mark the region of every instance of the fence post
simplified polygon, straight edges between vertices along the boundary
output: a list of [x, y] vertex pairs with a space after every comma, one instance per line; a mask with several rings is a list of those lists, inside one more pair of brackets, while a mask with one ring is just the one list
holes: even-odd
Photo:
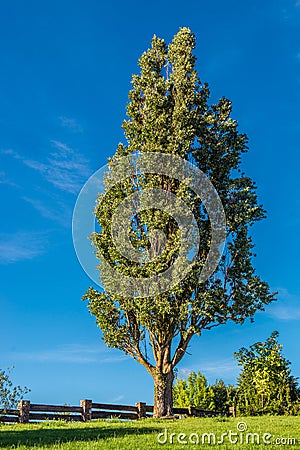
[[80, 401], [80, 406], [82, 409], [82, 419], [84, 422], [88, 421], [92, 419], [92, 400], [86, 400], [86, 399]]
[[195, 407], [191, 406], [189, 406], [188, 409], [188, 415], [190, 416], [194, 416], [196, 415], [196, 411]]
[[235, 407], [234, 406], [230, 406], [229, 409], [229, 414], [230, 414], [234, 417], [236, 417]]
[[30, 405], [30, 401], [22, 400], [18, 402], [19, 418], [19, 422], [22, 423], [28, 423], [29, 421]]
[[139, 402], [137, 403], [136, 403], [138, 418], [139, 419], [145, 418], [147, 417], [146, 412], [146, 403], [144, 402]]

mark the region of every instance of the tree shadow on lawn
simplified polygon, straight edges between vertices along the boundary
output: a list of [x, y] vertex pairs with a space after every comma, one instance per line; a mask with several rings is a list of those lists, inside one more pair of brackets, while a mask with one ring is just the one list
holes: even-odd
[[10, 430], [0, 431], [0, 448], [15, 448], [19, 445], [43, 447], [46, 447], [52, 444], [71, 442], [78, 443], [84, 441], [98, 441], [103, 439], [116, 438], [121, 438], [130, 435], [140, 435], [151, 434], [157, 432], [161, 432], [161, 429], [152, 427], [127, 427], [123, 426], [119, 427], [117, 423], [112, 427], [104, 427], [70, 428], [61, 427], [50, 428]]

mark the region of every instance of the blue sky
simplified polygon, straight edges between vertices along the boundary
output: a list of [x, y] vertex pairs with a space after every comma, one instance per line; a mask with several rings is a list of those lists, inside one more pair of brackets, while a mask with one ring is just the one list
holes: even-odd
[[89, 0], [26, 2], [14, 0], [1, 3], [0, 49], [1, 59], [0, 82], [0, 178], [1, 198], [0, 253], [1, 287], [0, 368], [15, 365], [13, 381], [31, 388], [30, 399], [34, 402], [78, 404], [80, 399], [89, 398], [99, 402], [152, 402], [152, 381], [144, 369], [117, 350], [107, 349], [101, 339], [101, 335], [81, 298], [91, 282], [78, 263], [72, 242], [71, 225], [72, 213], [78, 193], [88, 177], [106, 163], [123, 137], [122, 128], [131, 76], [138, 71], [137, 60], [150, 43], [153, 33], [169, 42], [180, 26], [189, 26], [197, 37], [197, 67], [201, 80], [210, 83], [212, 102], [224, 95], [233, 101], [233, 116], [239, 121], [239, 129], [249, 135], [250, 150], [243, 160], [243, 170], [257, 182], [259, 198], [267, 210], [268, 218], [255, 226], [253, 232], [257, 255], [255, 264], [258, 272], [279, 293], [278, 302], [257, 315], [254, 324], [246, 323], [242, 326], [230, 324], [204, 333], [201, 338], [194, 338], [186, 356], [179, 367], [179, 374], [183, 376], [191, 370], [201, 370], [211, 382], [221, 377], [227, 382], [235, 382], [239, 371], [232, 354], [240, 348], [267, 338], [274, 329], [279, 330], [285, 356], [291, 361], [293, 374], [300, 377], [299, 344], [300, 337], [299, 234], [300, 221], [299, 172], [300, 2], [296, 0], [230, 1], [153, 2], [149, 4], [135, 1], [106, 3]]

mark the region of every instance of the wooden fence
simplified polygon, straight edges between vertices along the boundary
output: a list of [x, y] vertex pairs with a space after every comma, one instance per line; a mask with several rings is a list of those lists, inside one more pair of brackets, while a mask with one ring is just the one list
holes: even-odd
[[[20, 422], [18, 423], [38, 422], [46, 420], [89, 421], [94, 419], [111, 418], [118, 418], [126, 420], [136, 420], [153, 416], [153, 406], [147, 404], [143, 402], [136, 403], [137, 406], [95, 403], [90, 400], [80, 400], [80, 406], [33, 404], [26, 400], [23, 400], [18, 403], [18, 409], [14, 409], [0, 410], [0, 422]], [[193, 417], [209, 417], [223, 415], [234, 415], [234, 409], [230, 407], [228, 413], [223, 413], [215, 411], [210, 411], [200, 410], [193, 407], [187, 408], [173, 408], [174, 415], [181, 415]]]

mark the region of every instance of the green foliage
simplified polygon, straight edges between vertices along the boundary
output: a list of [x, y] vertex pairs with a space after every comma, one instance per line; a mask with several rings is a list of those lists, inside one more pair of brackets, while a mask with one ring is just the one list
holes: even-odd
[[241, 348], [235, 355], [239, 365], [243, 368], [238, 380], [237, 403], [237, 409], [240, 415], [283, 414], [292, 413], [297, 410], [297, 400], [299, 393], [296, 379], [291, 375], [290, 362], [282, 356], [282, 346], [278, 342], [279, 331], [274, 331], [265, 343], [257, 342], [249, 347], [251, 349]]
[[17, 405], [18, 401], [23, 399], [24, 395], [25, 395], [31, 391], [26, 387], [22, 388], [19, 386], [14, 386], [10, 378], [10, 369], [6, 370], [8, 371], [0, 370], [0, 408], [4, 409], [15, 408]]
[[[157, 375], [171, 373], [184, 355], [191, 338], [196, 334], [201, 335], [202, 331], [225, 323], [230, 320], [241, 324], [274, 299], [274, 295], [270, 293], [268, 284], [260, 279], [253, 266], [253, 245], [248, 228], [266, 215], [263, 208], [258, 204], [255, 183], [240, 170], [241, 155], [247, 151], [247, 136], [239, 132], [236, 120], [231, 117], [231, 102], [223, 97], [215, 104], [209, 104], [209, 89], [207, 83], [201, 83], [195, 67], [196, 59], [193, 53], [195, 46], [195, 35], [187, 28], [181, 28], [168, 47], [163, 39], [153, 37], [150, 48], [139, 59], [140, 75], [133, 75], [127, 110], [128, 119], [123, 123], [127, 144], [119, 143], [115, 156], [109, 162], [111, 172], [107, 175], [105, 192], [99, 198], [94, 212], [101, 230], [94, 234], [92, 239], [99, 262], [100, 278], [105, 290], [101, 293], [90, 287], [83, 298], [88, 300], [90, 312], [95, 316], [107, 345], [123, 351], [145, 366], [149, 373], [158, 380], [164, 377]], [[133, 246], [145, 254], [146, 258], [143, 263], [128, 258], [115, 246], [111, 229], [112, 216], [125, 197], [149, 187], [166, 190], [184, 201], [193, 213], [199, 229], [200, 237], [199, 251], [192, 269], [186, 278], [168, 292], [151, 297], [129, 298], [121, 294], [113, 293], [111, 287], [117, 282], [110, 276], [110, 269], [115, 268], [124, 275], [137, 278], [148, 278], [167, 269], [177, 259], [181, 234], [177, 224], [169, 214], [157, 209], [149, 209], [137, 212], [133, 203], [131, 226], [126, 231]], [[198, 280], [210, 248], [211, 230], [209, 217], [199, 197], [176, 179], [157, 174], [137, 174], [125, 178], [111, 189], [108, 182], [118, 168], [118, 157], [146, 152], [158, 152], [180, 156], [200, 168], [209, 178], [215, 187], [223, 204], [226, 215], [227, 242], [225, 251], [215, 272], [204, 283]], [[165, 249], [153, 258], [159, 240], [153, 235], [152, 230], [162, 230], [166, 238]]]
[[173, 398], [175, 407], [186, 407], [193, 406], [199, 409], [218, 411], [222, 413], [228, 412], [228, 408], [234, 405], [236, 389], [233, 385], [226, 386], [222, 379], [216, 380], [215, 384], [209, 385], [204, 375], [199, 372], [191, 372], [191, 373], [186, 380], [177, 378], [173, 388]]
[[293, 402], [291, 406], [289, 411], [291, 415], [300, 416], [300, 393], [298, 388], [298, 396], [297, 400]]
[[183, 408], [186, 407], [192, 406], [192, 401], [187, 381], [183, 379], [176, 379], [176, 381], [173, 387], [173, 403], [175, 407]]
[[191, 372], [187, 379], [188, 380], [181, 379], [177, 379], [173, 387], [173, 399], [175, 407], [187, 407], [192, 406], [204, 410], [215, 410], [214, 401], [214, 393], [212, 388], [208, 384], [206, 379], [204, 375], [199, 372]]
[[219, 379], [213, 384], [211, 386], [213, 393], [214, 409], [223, 413], [228, 412], [230, 406], [234, 406], [235, 402], [236, 390], [235, 386], [230, 384], [226, 386], [223, 380]]
[[173, 388], [174, 406], [179, 407], [193, 406], [203, 409], [211, 409], [226, 413], [230, 406], [234, 406], [239, 416], [271, 414], [281, 415], [285, 414], [300, 415], [300, 391], [296, 378], [291, 375], [290, 362], [282, 356], [282, 345], [278, 343], [278, 332], [274, 331], [265, 343], [258, 342], [250, 346], [249, 350], [243, 347], [235, 355], [239, 365], [243, 367], [236, 387], [232, 385], [226, 385], [221, 378], [209, 387], [204, 374], [192, 372], [187, 379], [177, 379]]

